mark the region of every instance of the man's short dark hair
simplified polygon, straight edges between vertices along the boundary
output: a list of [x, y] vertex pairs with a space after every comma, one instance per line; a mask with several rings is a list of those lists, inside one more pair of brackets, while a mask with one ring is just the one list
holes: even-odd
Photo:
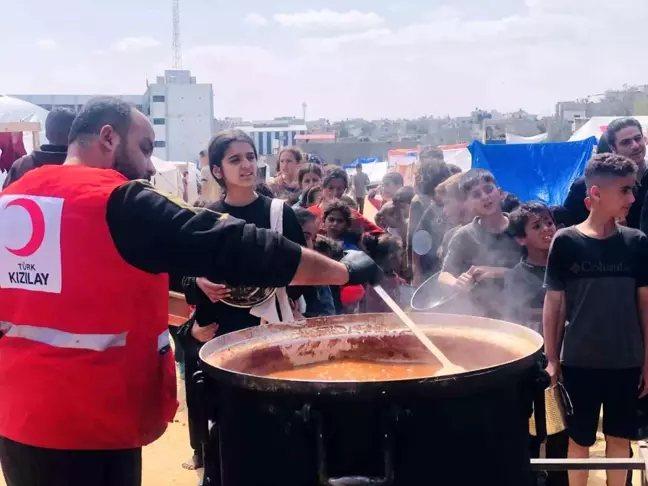
[[403, 186], [404, 184], [404, 180], [402, 175], [398, 172], [388, 172], [383, 176], [382, 180], [383, 184], [390, 183], [392, 183], [396, 185]]
[[113, 97], [98, 97], [92, 99], [87, 102], [76, 117], [71, 127], [69, 138], [69, 144], [75, 143], [85, 138], [99, 135], [102, 126], [111, 125], [121, 138], [125, 140], [132, 121], [132, 115], [133, 105]]
[[409, 186], [405, 186], [398, 189], [392, 200], [395, 205], [406, 205], [411, 204], [413, 199], [416, 194], [413, 188]]
[[52, 110], [48, 115], [45, 122], [45, 134], [50, 144], [62, 146], [67, 146], [69, 138], [70, 131], [75, 118], [75, 113], [68, 109], [57, 107]]
[[616, 137], [619, 131], [629, 127], [636, 127], [642, 135], [643, 131], [641, 124], [637, 119], [630, 117], [624, 117], [613, 120], [608, 126], [606, 131], [607, 135], [608, 143], [610, 147], [616, 147]]
[[432, 159], [425, 163], [420, 163], [416, 169], [415, 174], [415, 182], [417, 189], [420, 194], [432, 197], [435, 193], [436, 187], [450, 176], [450, 171], [445, 162], [436, 159]]
[[205, 151], [204, 149], [200, 151], [199, 154], [200, 157], [205, 157], [207, 154], [206, 149]]
[[463, 174], [459, 183], [460, 189], [464, 196], [468, 194], [473, 188], [482, 183], [489, 183], [497, 185], [494, 175], [490, 171], [476, 168], [478, 169], [471, 169]]
[[509, 217], [510, 225], [509, 227], [511, 232], [515, 237], [522, 238], [526, 236], [525, 227], [532, 214], [537, 216], [546, 215], [554, 219], [551, 209], [545, 204], [539, 201], [530, 201], [520, 205], [519, 207], [510, 213]]
[[504, 197], [502, 198], [501, 205], [502, 212], [506, 213], [510, 213], [519, 207], [520, 207], [521, 203], [519, 197], [512, 193], [505, 193]]
[[585, 179], [588, 191], [602, 179], [607, 179], [611, 178], [633, 176], [637, 173], [638, 167], [632, 160], [626, 157], [612, 153], [605, 153], [595, 155], [588, 161], [585, 170]]

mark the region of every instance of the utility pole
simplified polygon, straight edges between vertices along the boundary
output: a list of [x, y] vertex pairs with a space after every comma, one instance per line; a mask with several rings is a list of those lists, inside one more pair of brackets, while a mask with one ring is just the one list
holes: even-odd
[[179, 0], [172, 0], [172, 13], [173, 31], [172, 52], [173, 60], [172, 65], [173, 69], [182, 69], [182, 54], [181, 49], [180, 26], [180, 11]]

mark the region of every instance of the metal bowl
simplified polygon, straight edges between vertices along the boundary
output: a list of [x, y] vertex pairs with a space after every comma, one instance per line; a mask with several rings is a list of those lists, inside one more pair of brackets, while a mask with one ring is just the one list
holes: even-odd
[[231, 295], [228, 297], [221, 300], [223, 303], [232, 307], [248, 309], [264, 303], [274, 296], [276, 292], [277, 288], [267, 288], [242, 286], [231, 288]]

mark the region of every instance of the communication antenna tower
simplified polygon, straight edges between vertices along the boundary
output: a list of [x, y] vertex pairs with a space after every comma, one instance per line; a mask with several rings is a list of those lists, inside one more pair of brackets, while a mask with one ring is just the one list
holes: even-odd
[[173, 40], [172, 49], [173, 61], [172, 65], [173, 69], [182, 69], [182, 56], [181, 49], [180, 26], [180, 9], [179, 0], [172, 0], [172, 4]]

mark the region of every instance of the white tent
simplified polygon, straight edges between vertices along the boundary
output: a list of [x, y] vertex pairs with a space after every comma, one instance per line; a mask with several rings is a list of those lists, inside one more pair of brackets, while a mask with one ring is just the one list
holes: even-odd
[[187, 191], [187, 202], [194, 202], [198, 197], [197, 184], [200, 176], [194, 164], [187, 162], [165, 161], [154, 156], [153, 155], [152, 160], [157, 172], [152, 181], [153, 185], [159, 190], [178, 197], [183, 198], [184, 188], [183, 179], [185, 171], [188, 174], [187, 179], [188, 184]]
[[[45, 122], [49, 112], [41, 107], [28, 102], [4, 95], [0, 95], [0, 123], [21, 122], [39, 122], [41, 126], [40, 139], [41, 144], [48, 143], [45, 134]], [[32, 134], [25, 132], [23, 135], [23, 142], [26, 152], [30, 153], [33, 149]]]
[[543, 133], [538, 135], [527, 137], [517, 135], [508, 133], [506, 133], [506, 144], [526, 144], [543, 143], [547, 141], [548, 137], [548, 133]]
[[[581, 141], [594, 136], [598, 140], [606, 130], [608, 125], [614, 120], [621, 117], [616, 116], [603, 116], [599, 117], [593, 117], [572, 135], [569, 141]], [[640, 122], [643, 128], [644, 133], [648, 133], [648, 116], [635, 116], [634, 118]]]

